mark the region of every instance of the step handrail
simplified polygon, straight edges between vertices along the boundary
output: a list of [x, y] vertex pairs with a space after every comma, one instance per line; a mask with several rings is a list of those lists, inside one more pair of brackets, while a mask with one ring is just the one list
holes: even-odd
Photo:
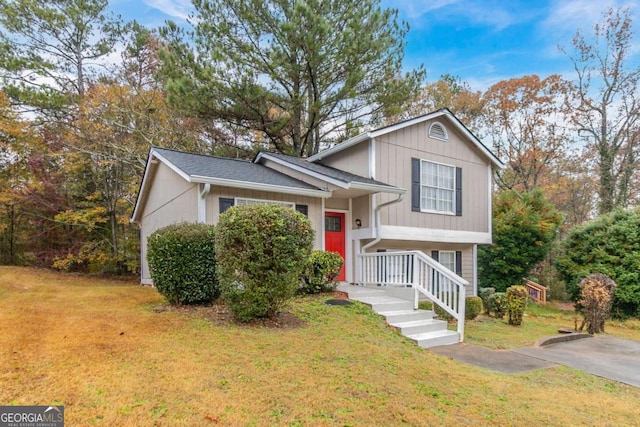
[[462, 343], [464, 331], [466, 288], [470, 283], [421, 251], [406, 251], [371, 253], [358, 254], [360, 269], [360, 282], [365, 285], [414, 287], [414, 309], [418, 308], [420, 292], [457, 320], [457, 329]]

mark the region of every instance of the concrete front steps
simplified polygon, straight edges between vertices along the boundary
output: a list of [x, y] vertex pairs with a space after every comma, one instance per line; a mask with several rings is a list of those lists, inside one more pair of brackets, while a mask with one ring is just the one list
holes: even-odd
[[346, 293], [350, 299], [358, 301], [370, 306], [374, 312], [385, 317], [387, 323], [395, 328], [403, 335], [417, 343], [421, 348], [427, 348], [444, 345], [456, 344], [460, 341], [459, 334], [455, 331], [448, 330], [446, 321], [434, 319], [434, 312], [426, 310], [413, 310], [413, 301], [405, 299], [413, 294], [413, 290], [405, 295], [399, 296], [391, 296], [384, 287], [374, 288], [341, 284], [337, 290]]

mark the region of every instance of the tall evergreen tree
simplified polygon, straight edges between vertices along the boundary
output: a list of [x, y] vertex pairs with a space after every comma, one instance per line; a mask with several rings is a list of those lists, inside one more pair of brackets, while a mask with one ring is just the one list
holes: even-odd
[[232, 127], [244, 129], [251, 141], [266, 144], [275, 150], [301, 155], [308, 155], [318, 152], [321, 142], [347, 135], [355, 124], [367, 124], [377, 117], [393, 115], [403, 103], [415, 96], [424, 77], [423, 69], [401, 74], [407, 24], [398, 21], [397, 10], [380, 8], [380, 0], [215, 0], [193, 0], [196, 11], [191, 21], [194, 30], [185, 32], [171, 22], [162, 32], [170, 45], [164, 56], [172, 101], [208, 118]]
[[108, 0], [51, 0], [44, 2], [36, 0], [0, 0], [0, 70], [3, 86], [14, 102], [26, 108], [45, 113], [50, 119], [54, 112], [74, 102], [84, 95], [90, 75], [97, 73], [96, 65], [112, 51], [121, 33], [121, 19], [107, 15]]

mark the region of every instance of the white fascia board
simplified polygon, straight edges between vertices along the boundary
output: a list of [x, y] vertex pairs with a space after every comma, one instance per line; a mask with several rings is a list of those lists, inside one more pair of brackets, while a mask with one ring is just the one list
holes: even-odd
[[380, 234], [383, 239], [395, 240], [418, 241], [430, 242], [451, 243], [480, 244], [490, 244], [492, 241], [490, 233], [484, 232], [450, 230], [397, 226], [392, 226], [386, 225], [381, 227]]
[[320, 173], [295, 165], [277, 157], [271, 156], [267, 153], [260, 152], [254, 161], [257, 162], [263, 158], [274, 162], [292, 169], [296, 171], [307, 175], [344, 189], [348, 188], [348, 184], [343, 181], [337, 180]]
[[377, 130], [368, 133], [373, 138], [411, 126], [416, 124], [443, 116], [447, 117], [450, 123], [458, 130], [488, 157], [492, 164], [497, 168], [504, 169], [505, 165], [486, 147], [451, 113], [446, 110], [438, 110], [438, 111], [403, 122]]
[[374, 138], [417, 124], [425, 121], [434, 119], [443, 116], [447, 117], [450, 123], [464, 135], [478, 148], [486, 155], [494, 166], [500, 169], [504, 169], [506, 167], [503, 162], [499, 159], [472, 134], [452, 113], [447, 110], [439, 110], [434, 112], [392, 125], [364, 133], [357, 136], [308, 158], [308, 161], [314, 162], [337, 152], [341, 151], [367, 139]]
[[146, 195], [150, 172], [152, 168], [155, 168], [158, 161], [153, 156], [154, 152], [153, 149], [150, 153], [146, 163], [142, 181], [141, 182], [138, 195], [135, 206], [134, 205], [134, 210], [130, 218], [130, 223], [135, 223], [139, 222], [139, 211], [141, 208], [141, 204], [143, 200], [146, 201]]
[[353, 229], [352, 232], [352, 239], [355, 240], [367, 239], [374, 238], [375, 236], [374, 229], [372, 228], [363, 228], [359, 229]]
[[373, 138], [393, 132], [425, 121], [433, 119], [446, 114], [444, 111], [437, 111], [432, 113], [431, 113], [411, 119], [392, 125], [385, 127], [369, 132], [372, 138]]
[[331, 196], [331, 192], [329, 191], [297, 188], [268, 184], [224, 179], [193, 175], [190, 177], [189, 182], [210, 184], [214, 185], [227, 187], [248, 189], [253, 190], [305, 196], [321, 198], [327, 198]]
[[366, 132], [358, 135], [341, 143], [339, 143], [328, 149], [323, 150], [316, 154], [307, 158], [307, 161], [311, 162], [315, 162], [327, 156], [343, 150], [355, 145], [370, 138], [370, 133]]
[[406, 189], [396, 187], [380, 185], [363, 183], [357, 182], [352, 182], [348, 188], [356, 189], [367, 190], [374, 192], [381, 192], [393, 194], [406, 194]]
[[156, 151], [152, 150], [151, 155], [159, 160], [184, 179], [190, 182], [190, 176], [171, 162], [167, 159], [158, 153]]

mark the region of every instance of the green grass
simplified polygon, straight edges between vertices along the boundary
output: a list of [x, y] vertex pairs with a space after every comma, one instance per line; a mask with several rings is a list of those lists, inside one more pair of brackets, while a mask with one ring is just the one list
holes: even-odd
[[[240, 426], [503, 425], [632, 425], [637, 423], [637, 403], [640, 398], [640, 389], [562, 367], [514, 375], [506, 375], [462, 364], [421, 349], [384, 324], [381, 318], [360, 304], [344, 307], [324, 305], [325, 296], [298, 298], [288, 308], [303, 322], [297, 327], [244, 326], [213, 318], [208, 310], [159, 310], [164, 302], [154, 289], [139, 286], [133, 282], [110, 281], [32, 269], [0, 267], [0, 338], [0, 404], [27, 405], [63, 404], [68, 425], [139, 426], [195, 426], [218, 425]], [[513, 338], [535, 322], [531, 314], [520, 329], [496, 322], [469, 322], [467, 339], [481, 341], [494, 334], [494, 346], [517, 346]], [[541, 321], [565, 323], [562, 312], [557, 320], [545, 311], [534, 316]], [[534, 330], [530, 330], [523, 342], [538, 339]], [[619, 329], [638, 336], [640, 332], [631, 326]]]
[[[507, 316], [503, 319], [496, 319], [481, 314], [476, 320], [465, 323], [465, 342], [472, 343], [495, 349], [504, 349], [531, 346], [535, 344], [539, 339], [558, 334], [558, 329], [563, 328], [573, 329], [581, 324], [583, 317], [571, 310], [562, 310], [552, 303], [545, 305], [530, 303], [526, 309], [522, 325], [518, 327], [508, 325]], [[607, 322], [604, 332], [625, 338], [640, 340], [640, 322], [636, 320], [618, 321], [611, 320]]]

